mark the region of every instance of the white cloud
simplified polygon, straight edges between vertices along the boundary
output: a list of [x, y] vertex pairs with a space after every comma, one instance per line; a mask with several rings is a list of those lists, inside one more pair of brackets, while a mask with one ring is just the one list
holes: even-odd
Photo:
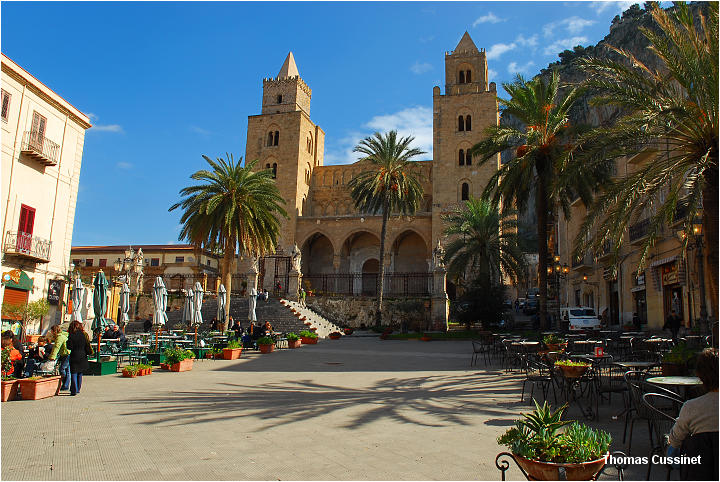
[[517, 37], [516, 41], [519, 45], [523, 46], [532, 47], [536, 47], [538, 44], [538, 35], [536, 34], [528, 38], [526, 38], [521, 34]]
[[433, 68], [432, 64], [426, 62], [422, 63], [421, 64], [418, 60], [410, 68], [411, 71], [416, 74], [422, 74], [427, 72], [433, 69]]
[[86, 114], [90, 120], [94, 122], [95, 121], [99, 118], [98, 117], [96, 114], [89, 112], [86, 113]]
[[493, 44], [486, 54], [486, 58], [489, 60], [497, 59], [503, 54], [507, 52], [516, 48], [516, 43], [506, 44], [499, 43], [499, 44]]
[[347, 164], [355, 162], [362, 156], [358, 153], [353, 152], [354, 147], [364, 138], [370, 136], [376, 131], [382, 133], [392, 130], [397, 130], [400, 136], [413, 136], [415, 139], [411, 145], [428, 153], [418, 157], [418, 160], [427, 159], [432, 159], [433, 127], [433, 116], [431, 108], [423, 106], [415, 106], [390, 114], [375, 116], [363, 126], [364, 131], [351, 132], [337, 143], [337, 147], [326, 149], [325, 160], [325, 165], [340, 164]]
[[430, 42], [435, 39], [435, 37], [434, 35], [430, 35], [432, 36], [422, 37], [418, 40], [422, 43], [426, 43]]
[[587, 27], [596, 23], [596, 21], [583, 19], [577, 16], [573, 16], [561, 20], [549, 23], [543, 26], [543, 33], [545, 37], [552, 37], [556, 32], [556, 30], [565, 29], [569, 34], [574, 35], [579, 33]]
[[527, 73], [531, 67], [532, 67], [536, 64], [532, 61], [528, 61], [525, 65], [519, 66], [515, 61], [508, 63], [507, 71], [511, 74], [523, 73]]
[[492, 69], [488, 69], [488, 80], [489, 82], [494, 81], [493, 79], [498, 76], [496, 71]]
[[91, 132], [96, 131], [109, 132], [120, 133], [124, 132], [122, 126], [117, 124], [103, 125], [95, 124], [89, 131]]
[[134, 168], [132, 163], [124, 162], [120, 161], [122, 162], [117, 162], [116, 165], [117, 168], [126, 170]]
[[572, 50], [575, 46], [583, 44], [588, 42], [587, 37], [581, 36], [578, 36], [569, 38], [560, 39], [545, 47], [544, 51], [543, 51], [545, 55], [556, 55], [565, 50]]
[[210, 131], [197, 126], [190, 126], [190, 130], [195, 133], [199, 134], [206, 137], [212, 134], [212, 132]]
[[620, 13], [624, 11], [634, 4], [639, 3], [635, 1], [594, 1], [590, 2], [590, 6], [598, 15], [607, 10], [608, 9], [612, 9]]
[[485, 23], [494, 23], [492, 24], [503, 22], [507, 19], [502, 19], [498, 17], [491, 12], [488, 12], [487, 14], [478, 18], [473, 22], [472, 27], [475, 27], [480, 24]]

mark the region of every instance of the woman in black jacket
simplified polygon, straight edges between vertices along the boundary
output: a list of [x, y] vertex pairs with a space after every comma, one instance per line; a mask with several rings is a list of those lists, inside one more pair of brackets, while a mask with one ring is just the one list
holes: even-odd
[[73, 321], [70, 325], [68, 329], [69, 336], [67, 342], [67, 349], [70, 350], [70, 362], [71, 384], [70, 390], [72, 397], [81, 391], [83, 372], [89, 368], [88, 358], [93, 352], [88, 335], [84, 332], [83, 325], [78, 321]]

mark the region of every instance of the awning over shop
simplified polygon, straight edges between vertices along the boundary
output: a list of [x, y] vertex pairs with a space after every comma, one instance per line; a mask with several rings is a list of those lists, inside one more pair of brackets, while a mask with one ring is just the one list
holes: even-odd
[[3, 273], [2, 278], [2, 282], [7, 287], [19, 289], [28, 291], [33, 289], [33, 281], [24, 271], [17, 269], [7, 272]]
[[654, 261], [650, 264], [649, 268], [653, 268], [676, 261], [679, 259], [679, 255], [675, 255], [675, 256], [664, 258]]

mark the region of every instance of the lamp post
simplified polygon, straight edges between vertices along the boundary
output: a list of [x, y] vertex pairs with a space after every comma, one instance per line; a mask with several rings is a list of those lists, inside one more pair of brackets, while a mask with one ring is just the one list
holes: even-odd
[[557, 304], [557, 320], [560, 320], [560, 283], [561, 279], [566, 279], [571, 267], [566, 264], [560, 264], [560, 255], [555, 255], [553, 259], [554, 263], [547, 267], [547, 272], [549, 277], [554, 274], [555, 293]]
[[[706, 293], [706, 289], [704, 271], [704, 256], [703, 251], [704, 245], [703, 234], [703, 226], [700, 218], [695, 218], [692, 223], [692, 234], [694, 238], [694, 245], [688, 243], [687, 250], [690, 251], [696, 248], [697, 252], [696, 256], [698, 281], [700, 292], [700, 313], [699, 324], [703, 329], [707, 328], [707, 316]], [[684, 230], [680, 228], [675, 235], [681, 242], [685, 241], [686, 234]]]
[[144, 256], [141, 248], [136, 253], [130, 245], [124, 252], [124, 259], [117, 258], [113, 266], [116, 272], [121, 273], [125, 272], [118, 277], [118, 281], [123, 282], [127, 282], [130, 289], [133, 290], [132, 283], [133, 276], [135, 279], [135, 286], [134, 293], [136, 297], [135, 309], [133, 311], [133, 317], [136, 316], [143, 275], [144, 263]]

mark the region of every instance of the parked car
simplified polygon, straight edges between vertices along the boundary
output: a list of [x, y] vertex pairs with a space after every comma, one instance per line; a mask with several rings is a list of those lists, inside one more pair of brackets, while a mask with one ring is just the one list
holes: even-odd
[[563, 324], [571, 331], [588, 330], [599, 330], [601, 326], [601, 320], [595, 312], [593, 308], [587, 307], [562, 307], [560, 313]]
[[526, 298], [518, 298], [518, 306], [519, 310], [523, 310], [525, 306], [526, 302]]

